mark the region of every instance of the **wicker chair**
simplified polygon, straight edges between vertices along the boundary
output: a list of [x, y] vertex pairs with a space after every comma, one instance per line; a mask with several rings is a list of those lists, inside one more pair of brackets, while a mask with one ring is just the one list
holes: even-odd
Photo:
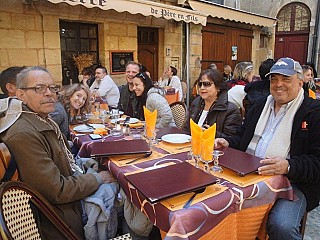
[[0, 189], [0, 199], [1, 197], [0, 206], [0, 238], [3, 239], [26, 240], [33, 239], [31, 240], [41, 239], [41, 235], [31, 208], [31, 203], [49, 219], [52, 223], [67, 239], [74, 240], [80, 239], [76, 234], [72, 232], [68, 226], [64, 222], [56, 213], [50, 204], [38, 193], [33, 190], [25, 183], [17, 181], [9, 181], [1, 184]]
[[170, 104], [170, 106], [173, 116], [176, 125], [179, 129], [183, 129], [182, 128], [186, 120], [186, 113], [187, 109], [185, 104], [182, 102], [177, 101], [179, 102], [174, 102]]

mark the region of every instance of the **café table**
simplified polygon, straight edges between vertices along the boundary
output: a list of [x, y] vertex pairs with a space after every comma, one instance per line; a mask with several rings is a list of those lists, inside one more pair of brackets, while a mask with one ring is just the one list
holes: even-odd
[[[155, 225], [162, 231], [163, 239], [169, 240], [180, 239], [255, 239], [258, 235], [259, 239], [266, 239], [265, 225], [268, 212], [277, 198], [285, 198], [290, 200], [294, 199], [293, 192], [290, 183], [286, 177], [282, 175], [268, 176], [260, 176], [254, 173], [244, 177], [237, 176], [228, 169], [224, 169], [223, 173], [216, 175], [220, 180], [220, 184], [215, 184], [206, 188], [205, 192], [198, 194], [193, 201], [190, 207], [184, 210], [183, 206], [188, 200], [193, 193], [189, 193], [185, 194], [153, 204], [149, 203], [141, 193], [126, 180], [125, 175], [148, 170], [163, 166], [169, 169], [169, 165], [179, 163], [187, 160], [190, 147], [189, 143], [180, 145], [168, 144], [161, 141], [154, 146], [152, 155], [131, 164], [125, 164], [135, 157], [129, 156], [127, 161], [120, 161], [120, 157], [123, 160], [123, 156], [118, 156], [100, 159], [101, 163], [108, 167], [117, 180], [128, 197], [141, 211], [147, 215], [151, 222]], [[93, 140], [84, 135], [79, 136], [73, 135], [75, 144], [81, 144], [80, 148], [82, 157], [89, 157]], [[115, 141], [126, 138], [124, 136], [115, 138], [111, 136], [99, 141]]]

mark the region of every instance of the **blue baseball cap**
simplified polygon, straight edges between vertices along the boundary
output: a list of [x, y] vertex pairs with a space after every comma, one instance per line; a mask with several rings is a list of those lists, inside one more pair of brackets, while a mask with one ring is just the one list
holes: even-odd
[[271, 74], [279, 74], [287, 76], [291, 76], [297, 73], [303, 73], [302, 68], [299, 62], [296, 61], [291, 58], [280, 58], [271, 68], [269, 73], [266, 74], [266, 76], [270, 75]]

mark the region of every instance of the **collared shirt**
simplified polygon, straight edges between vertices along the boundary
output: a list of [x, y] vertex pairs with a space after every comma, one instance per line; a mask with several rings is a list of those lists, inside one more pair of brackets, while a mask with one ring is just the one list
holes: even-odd
[[117, 108], [120, 96], [119, 88], [118, 87], [114, 82], [109, 75], [106, 75], [99, 83], [96, 79], [90, 88], [91, 93], [95, 88], [99, 88], [98, 89], [99, 96], [103, 97], [104, 96], [106, 97], [107, 103], [110, 107], [115, 108]]
[[270, 143], [270, 142], [274, 135], [279, 125], [289, 108], [293, 102], [293, 101], [290, 102], [281, 106], [281, 107], [277, 114], [275, 112], [274, 103], [275, 105], [274, 99], [271, 99], [271, 103], [270, 114], [266, 125], [263, 133], [258, 143], [255, 151], [255, 155], [262, 158], [268, 157], [272, 157], [270, 156], [265, 156], [266, 151]]

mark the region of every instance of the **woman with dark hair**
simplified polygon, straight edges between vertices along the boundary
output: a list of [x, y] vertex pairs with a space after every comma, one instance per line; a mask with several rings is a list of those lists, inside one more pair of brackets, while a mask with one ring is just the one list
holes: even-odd
[[152, 81], [147, 74], [143, 73], [139, 73], [133, 80], [133, 91], [135, 92], [137, 100], [134, 107], [134, 117], [141, 119], [139, 120], [144, 120], [143, 106], [146, 106], [147, 109], [151, 111], [157, 110], [157, 114], [156, 127], [160, 128], [165, 127], [171, 126], [175, 126], [172, 113], [168, 103], [164, 96], [164, 90], [160, 88], [154, 86]]
[[208, 128], [215, 123], [217, 128], [216, 137], [223, 137], [230, 136], [235, 134], [238, 127], [240, 127], [242, 120], [238, 107], [232, 103], [228, 102], [227, 85], [224, 81], [223, 75], [217, 70], [208, 69], [203, 71], [202, 71], [197, 81], [199, 93], [199, 96], [194, 100], [194, 104], [191, 106], [188, 114], [189, 116], [187, 119], [185, 129], [190, 131], [190, 123], [188, 119], [191, 118], [200, 126], [204, 128]]
[[68, 138], [69, 136], [69, 124], [76, 123], [75, 117], [78, 115], [82, 116], [86, 113], [90, 112], [90, 106], [89, 102], [90, 96], [90, 92], [89, 88], [81, 84], [77, 83], [68, 86], [62, 91], [60, 92], [58, 101], [56, 103], [54, 112], [50, 114], [51, 118], [57, 123], [62, 133]]
[[82, 84], [88, 87], [89, 89], [95, 80], [95, 76], [92, 70], [90, 69], [92, 68], [86, 67], [88, 68], [84, 68], [81, 73], [83, 75]]
[[177, 70], [175, 67], [171, 66], [169, 66], [164, 72], [162, 77], [159, 80], [159, 86], [167, 89], [170, 88], [174, 88], [177, 93], [178, 91], [178, 99], [179, 101], [183, 101], [183, 94], [181, 82], [180, 78], [177, 75]]

